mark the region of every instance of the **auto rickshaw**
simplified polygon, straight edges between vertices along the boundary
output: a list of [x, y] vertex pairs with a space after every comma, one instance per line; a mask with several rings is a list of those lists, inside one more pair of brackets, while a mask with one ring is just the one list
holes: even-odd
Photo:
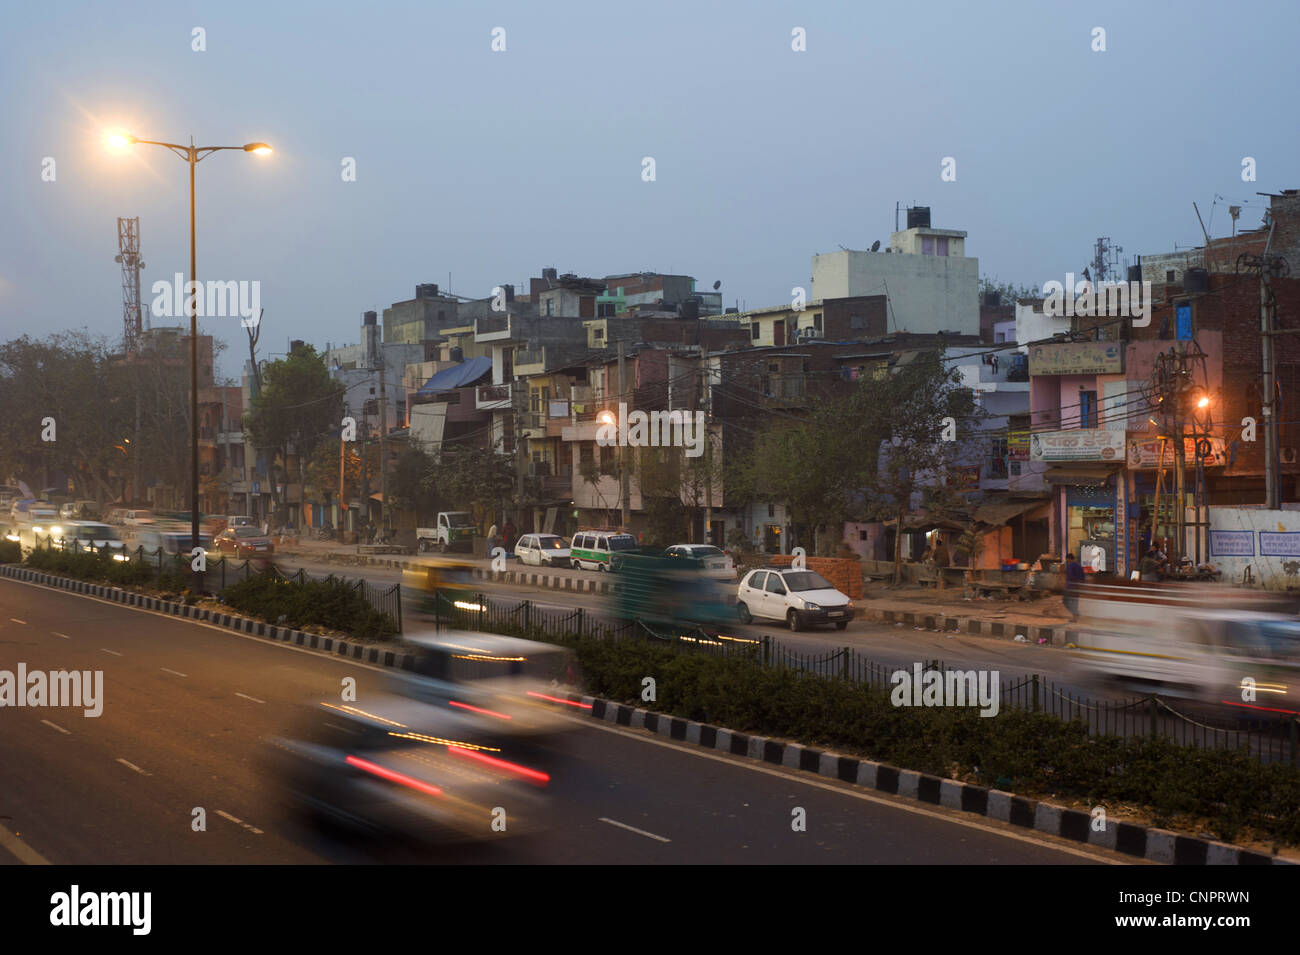
[[481, 595], [475, 574], [477, 567], [469, 561], [452, 557], [419, 557], [404, 569], [402, 580], [403, 613], [413, 619], [422, 619], [429, 623], [453, 625], [467, 614], [476, 614], [485, 609], [481, 604]]

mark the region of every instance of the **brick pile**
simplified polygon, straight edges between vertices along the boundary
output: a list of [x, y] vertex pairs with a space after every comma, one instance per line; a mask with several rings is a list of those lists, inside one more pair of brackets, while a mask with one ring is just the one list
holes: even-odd
[[[816, 557], [807, 557], [805, 560], [807, 568], [820, 574], [839, 590], [855, 600], [864, 597], [861, 564], [857, 559]], [[793, 561], [792, 555], [772, 555], [769, 563], [773, 566], [789, 566]]]

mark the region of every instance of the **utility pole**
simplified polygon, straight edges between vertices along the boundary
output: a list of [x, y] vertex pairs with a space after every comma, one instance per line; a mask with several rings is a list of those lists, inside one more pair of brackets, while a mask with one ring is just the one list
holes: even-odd
[[701, 344], [701, 366], [705, 408], [704, 419], [704, 452], [705, 460], [704, 469], [706, 484], [706, 499], [704, 521], [704, 544], [712, 543], [711, 532], [713, 501], [713, 480], [711, 426], [711, 384], [707, 346]]
[[516, 485], [514, 510], [521, 514], [520, 527], [524, 524], [521, 508], [524, 497], [526, 458], [523, 432], [528, 413], [528, 398], [529, 394], [527, 380], [517, 378], [512, 384], [513, 392], [513, 405], [515, 412], [515, 425], [514, 432], [516, 467]]
[[1183, 408], [1185, 387], [1184, 370], [1185, 354], [1179, 354], [1177, 368], [1174, 374], [1174, 380], [1172, 400], [1174, 404], [1174, 427], [1173, 432], [1175, 464], [1175, 495], [1176, 503], [1175, 516], [1176, 540], [1171, 559], [1180, 560], [1184, 553], [1186, 545], [1185, 532], [1185, 442]]
[[389, 507], [387, 487], [386, 437], [387, 431], [386, 368], [381, 354], [380, 365], [380, 457], [379, 465], [381, 488], [381, 526], [385, 534], [389, 534]]
[[1266, 508], [1275, 510], [1280, 507], [1280, 475], [1276, 411], [1274, 403], [1276, 397], [1275, 358], [1273, 346], [1271, 305], [1273, 300], [1269, 254], [1276, 222], [1272, 221], [1260, 267], [1260, 308], [1261, 342], [1263, 365], [1263, 409], [1265, 437], [1265, 462]]
[[[627, 449], [625, 445], [619, 448], [620, 466], [620, 489], [622, 530], [627, 532], [630, 528], [629, 478], [627, 466]], [[617, 344], [617, 359], [619, 404], [621, 405], [626, 399], [625, 354], [625, 342], [621, 340]], [[625, 433], [627, 421], [618, 421], [618, 427], [620, 431]]]

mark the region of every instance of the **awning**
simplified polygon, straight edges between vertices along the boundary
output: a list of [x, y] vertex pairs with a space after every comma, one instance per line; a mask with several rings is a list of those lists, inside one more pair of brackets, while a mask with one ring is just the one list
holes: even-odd
[[1041, 500], [1006, 502], [980, 505], [975, 511], [973, 516], [976, 521], [991, 525], [1000, 526], [1021, 515], [1050, 505], [1050, 501]]
[[1048, 483], [1057, 484], [1100, 487], [1108, 484], [1113, 475], [1117, 473], [1119, 468], [1097, 467], [1093, 468], [1051, 469], [1043, 473], [1043, 477]]
[[[936, 518], [908, 517], [904, 524], [904, 531], [917, 531], [937, 529], [944, 529], [958, 531], [965, 531], [964, 525], [951, 520]], [[884, 527], [897, 527], [897, 519], [893, 518], [882, 522]]]
[[474, 383], [492, 371], [492, 359], [487, 357], [476, 357], [449, 368], [444, 369], [431, 377], [419, 390], [416, 394], [425, 395], [466, 387]]

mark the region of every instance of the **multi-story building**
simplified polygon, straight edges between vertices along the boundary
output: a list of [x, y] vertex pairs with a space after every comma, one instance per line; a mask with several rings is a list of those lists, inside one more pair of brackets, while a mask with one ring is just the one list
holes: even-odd
[[908, 210], [908, 228], [892, 233], [890, 246], [885, 252], [846, 250], [812, 256], [812, 300], [821, 300], [885, 294], [889, 304], [888, 331], [923, 333], [946, 332], [977, 335], [980, 331], [979, 259], [965, 256], [966, 232], [931, 228], [929, 208], [920, 207]]

